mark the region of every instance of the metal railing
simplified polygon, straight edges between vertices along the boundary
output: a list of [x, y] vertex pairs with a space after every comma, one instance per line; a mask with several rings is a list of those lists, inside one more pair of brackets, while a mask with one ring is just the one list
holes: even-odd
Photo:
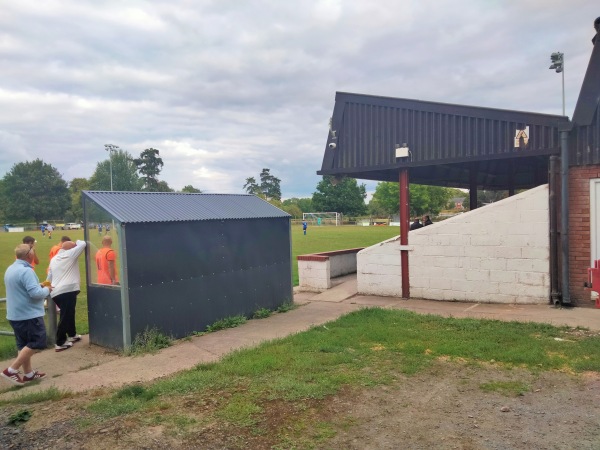
[[[57, 325], [57, 316], [56, 305], [49, 295], [46, 300], [47, 300], [48, 318], [47, 322], [48, 326], [47, 335], [47, 346], [51, 347], [55, 345], [55, 341]], [[8, 331], [0, 330], [0, 336], [14, 336], [14, 332]], [[0, 298], [0, 302], [6, 302], [6, 298]]]

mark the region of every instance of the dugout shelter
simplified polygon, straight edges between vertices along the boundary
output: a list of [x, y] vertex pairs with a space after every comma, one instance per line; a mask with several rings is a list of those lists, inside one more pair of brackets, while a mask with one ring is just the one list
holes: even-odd
[[[250, 316], [260, 308], [274, 309], [293, 299], [291, 255], [290, 216], [262, 199], [251, 195], [83, 191], [83, 197], [86, 248], [86, 263], [90, 343], [120, 350], [129, 347], [141, 332], [153, 328], [176, 339], [204, 329], [217, 320], [236, 315]], [[98, 266], [105, 252], [98, 252], [107, 244], [106, 235], [112, 238], [112, 255], [119, 284], [109, 284], [98, 277]]]

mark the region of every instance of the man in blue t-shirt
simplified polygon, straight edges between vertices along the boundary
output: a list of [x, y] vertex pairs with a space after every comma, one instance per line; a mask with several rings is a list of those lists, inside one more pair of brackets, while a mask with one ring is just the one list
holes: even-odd
[[[6, 303], [7, 317], [14, 331], [17, 347], [19, 351], [16, 360], [7, 368], [0, 373], [1, 377], [16, 385], [23, 385], [28, 382], [44, 378], [46, 374], [32, 369], [31, 358], [37, 352], [46, 348], [46, 331], [44, 321], [44, 299], [51, 293], [52, 287], [42, 287], [36, 274], [31, 265], [34, 255], [32, 248], [26, 244], [20, 244], [15, 250], [16, 261], [7, 268], [4, 279], [7, 299]], [[22, 366], [24, 377], [19, 376], [19, 370]]]
[[304, 221], [302, 222], [303, 232], [305, 236], [307, 233], [307, 227], [308, 225], [306, 221]]

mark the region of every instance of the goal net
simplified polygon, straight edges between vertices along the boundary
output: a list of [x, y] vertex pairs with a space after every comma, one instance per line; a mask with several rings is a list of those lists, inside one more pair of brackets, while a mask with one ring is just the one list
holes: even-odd
[[342, 226], [342, 214], [337, 212], [311, 212], [309, 213], [303, 213], [303, 220], [310, 224], [318, 226], [325, 225], [329, 225]]

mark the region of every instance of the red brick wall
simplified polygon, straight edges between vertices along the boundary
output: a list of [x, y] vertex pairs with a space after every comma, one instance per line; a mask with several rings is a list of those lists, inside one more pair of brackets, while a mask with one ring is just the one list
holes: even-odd
[[569, 167], [569, 240], [570, 252], [569, 256], [570, 272], [569, 276], [571, 299], [574, 303], [583, 306], [591, 303], [589, 290], [585, 290], [583, 285], [587, 278], [587, 268], [590, 267], [591, 249], [590, 224], [590, 179], [600, 178], [600, 165]]

